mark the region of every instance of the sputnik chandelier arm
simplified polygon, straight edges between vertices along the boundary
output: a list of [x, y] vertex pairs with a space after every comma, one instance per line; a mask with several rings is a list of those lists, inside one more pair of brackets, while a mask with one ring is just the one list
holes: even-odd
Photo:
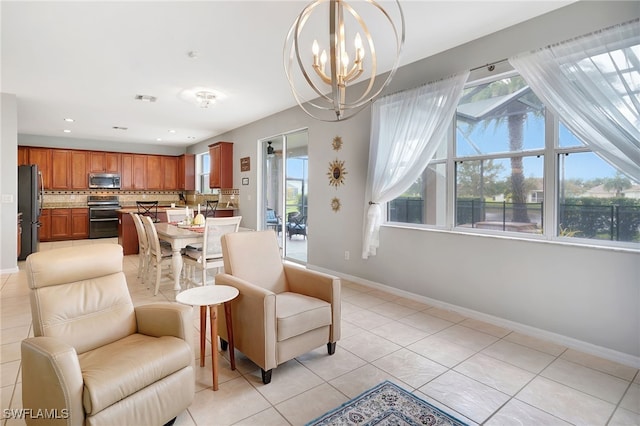
[[[389, 13], [374, 0], [358, 1], [360, 13], [346, 0], [316, 0], [305, 7], [295, 21], [290, 29], [285, 42], [284, 63], [286, 75], [296, 101], [307, 114], [316, 119], [323, 121], [338, 121], [351, 118], [376, 98], [389, 83], [397, 70], [404, 41], [404, 16], [398, 0], [396, 0], [398, 27]], [[376, 84], [378, 65], [374, 40], [362, 16], [367, 8], [367, 18], [371, 19], [372, 15], [378, 20], [373, 24], [376, 29], [386, 29], [391, 32], [394, 42], [395, 56], [393, 65], [385, 80]], [[312, 17], [321, 14], [320, 5], [328, 5], [329, 11], [328, 51], [317, 42], [318, 34], [311, 40], [308, 29], [314, 22]], [[302, 92], [313, 93], [314, 99], [310, 100], [305, 98]], [[387, 34], [377, 39], [378, 44], [390, 38]], [[352, 50], [347, 47], [349, 38], [354, 41]], [[364, 79], [359, 80], [363, 76], [369, 78], [365, 85]]]

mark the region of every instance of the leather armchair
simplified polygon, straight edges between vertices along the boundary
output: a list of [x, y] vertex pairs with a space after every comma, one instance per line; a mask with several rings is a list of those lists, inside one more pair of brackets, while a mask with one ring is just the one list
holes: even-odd
[[24, 409], [48, 410], [57, 414], [58, 419], [27, 418], [27, 424], [106, 425], [161, 425], [171, 421], [192, 403], [195, 392], [194, 356], [192, 345], [192, 308], [175, 303], [160, 303], [133, 307], [123, 269], [123, 252], [121, 246], [114, 244], [84, 245], [33, 253], [27, 259], [27, 268], [34, 336], [22, 341], [22, 400]]
[[[330, 275], [283, 263], [281, 257], [276, 235], [274, 230], [230, 233], [222, 236], [224, 273], [216, 275], [216, 284], [235, 286], [239, 291], [239, 296], [231, 301], [234, 346], [262, 369], [262, 382], [267, 384], [271, 381], [272, 369], [285, 362], [309, 351], [326, 344], [330, 356], [335, 352], [336, 343], [340, 338], [341, 310], [341, 283], [339, 278]], [[226, 319], [223, 312], [219, 322], [218, 333], [227, 342]]]

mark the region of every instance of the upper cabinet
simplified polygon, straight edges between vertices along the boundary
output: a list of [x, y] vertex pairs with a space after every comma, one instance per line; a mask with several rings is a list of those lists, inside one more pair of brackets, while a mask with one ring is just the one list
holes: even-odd
[[147, 189], [146, 184], [147, 162], [147, 155], [135, 154], [122, 154], [121, 171], [121, 189], [126, 190], [142, 190]]
[[217, 142], [209, 146], [210, 162], [210, 169], [209, 184], [210, 188], [233, 188], [233, 142]]
[[18, 166], [23, 165], [29, 165], [29, 151], [27, 147], [22, 146], [18, 146], [18, 151], [17, 149], [18, 155]]
[[29, 148], [28, 159], [28, 164], [34, 164], [38, 165], [39, 170], [42, 176], [43, 183], [43, 187], [47, 189], [51, 188], [51, 149], [47, 148]]
[[86, 189], [88, 186], [88, 174], [87, 170], [91, 152], [78, 150], [73, 150], [70, 154], [70, 164], [71, 184], [70, 189]]
[[[162, 166], [162, 161], [163, 157], [158, 155], [147, 155], [146, 164], [146, 189], [153, 190], [162, 190], [164, 186], [163, 182], [165, 178], [165, 171]], [[174, 173], [175, 175], [175, 168]]]
[[185, 190], [195, 190], [195, 154], [184, 154], [178, 158], [178, 189]]
[[120, 173], [121, 154], [117, 153], [108, 152], [90, 151], [90, 158], [89, 173]]
[[67, 190], [88, 190], [88, 174], [93, 173], [117, 173], [121, 175], [121, 190], [162, 190], [166, 191], [185, 190], [195, 190], [195, 154], [186, 154], [175, 156], [119, 153], [68, 149], [48, 148], [18, 146], [18, 165], [37, 164], [42, 174], [44, 189]]
[[162, 181], [162, 186], [164, 190], [176, 190], [180, 189], [178, 185], [178, 157], [166, 156], [161, 157], [161, 167], [163, 172]]

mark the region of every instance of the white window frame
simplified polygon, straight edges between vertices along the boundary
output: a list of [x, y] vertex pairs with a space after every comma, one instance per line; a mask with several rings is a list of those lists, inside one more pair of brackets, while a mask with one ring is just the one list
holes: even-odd
[[[544, 195], [543, 212], [544, 218], [542, 234], [532, 234], [517, 232], [461, 227], [455, 225], [456, 211], [456, 161], [465, 161], [481, 159], [498, 158], [504, 159], [519, 153], [505, 153], [459, 157], [455, 156], [455, 117], [452, 121], [447, 137], [446, 166], [447, 170], [446, 211], [446, 226], [388, 221], [388, 203], [385, 210], [385, 221], [382, 226], [409, 228], [419, 230], [429, 229], [464, 234], [484, 235], [494, 237], [529, 240], [547, 241], [553, 243], [621, 249], [640, 250], [639, 244], [632, 242], [613, 241], [575, 237], [565, 237], [557, 235], [558, 223], [560, 177], [558, 157], [562, 154], [569, 153], [594, 152], [585, 146], [575, 147], [559, 147], [559, 118], [552, 113], [549, 109], [545, 108], [544, 118], [545, 124], [544, 147], [537, 150], [529, 150], [524, 152], [525, 156], [543, 155], [543, 187]], [[501, 73], [488, 77], [470, 78], [465, 88], [475, 86], [486, 82], [517, 75], [517, 71], [507, 65], [502, 67]], [[441, 159], [431, 161], [430, 164], [441, 163]]]

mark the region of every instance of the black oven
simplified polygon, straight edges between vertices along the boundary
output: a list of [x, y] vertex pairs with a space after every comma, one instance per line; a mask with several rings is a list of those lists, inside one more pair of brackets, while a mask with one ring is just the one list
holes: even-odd
[[89, 238], [109, 238], [118, 236], [118, 223], [117, 210], [120, 208], [118, 196], [89, 196], [87, 202], [89, 209]]

